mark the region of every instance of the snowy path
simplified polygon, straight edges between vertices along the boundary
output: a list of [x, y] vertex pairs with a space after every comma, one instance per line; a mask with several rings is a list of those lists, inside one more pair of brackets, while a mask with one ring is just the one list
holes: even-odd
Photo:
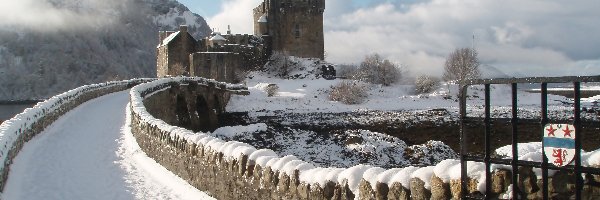
[[196, 189], [149, 158], [140, 150], [130, 131], [125, 114], [128, 101], [128, 91], [123, 91], [98, 98], [83, 104], [62, 117], [49, 127], [42, 133], [27, 143], [13, 163], [8, 181], [1, 199], [44, 199], [48, 200], [95, 199], [213, 199], [207, 195]]

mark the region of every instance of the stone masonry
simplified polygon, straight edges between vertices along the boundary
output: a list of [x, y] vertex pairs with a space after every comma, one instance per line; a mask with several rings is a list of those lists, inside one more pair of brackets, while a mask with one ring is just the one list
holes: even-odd
[[325, 0], [266, 0], [253, 10], [254, 18], [255, 35], [265, 35], [270, 37], [273, 52], [279, 52], [289, 56], [294, 56], [308, 58], [317, 58], [324, 59], [323, 15], [325, 8]]

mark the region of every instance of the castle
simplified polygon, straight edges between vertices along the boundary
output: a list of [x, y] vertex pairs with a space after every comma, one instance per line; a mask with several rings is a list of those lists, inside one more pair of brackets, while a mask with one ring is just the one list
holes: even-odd
[[197, 40], [191, 36], [184, 24], [178, 31], [159, 31], [159, 44], [157, 48], [157, 77], [180, 76], [195, 76], [215, 79], [219, 81], [236, 82], [236, 71], [253, 66], [260, 66], [265, 64], [273, 53], [280, 53], [287, 56], [324, 59], [323, 15], [325, 7], [325, 0], [264, 0], [260, 5], [253, 9], [254, 35], [232, 34], [229, 29], [226, 34], [214, 32], [208, 37]]

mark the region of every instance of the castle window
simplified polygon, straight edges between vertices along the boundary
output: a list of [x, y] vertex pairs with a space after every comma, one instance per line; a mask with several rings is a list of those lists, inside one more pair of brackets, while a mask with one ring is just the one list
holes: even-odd
[[300, 25], [298, 24], [296, 24], [294, 30], [295, 39], [296, 38], [300, 38], [301, 35], [300, 30]]

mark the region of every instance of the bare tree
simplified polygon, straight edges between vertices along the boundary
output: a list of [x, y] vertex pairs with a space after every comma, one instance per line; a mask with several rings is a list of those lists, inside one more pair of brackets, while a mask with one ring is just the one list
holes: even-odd
[[480, 73], [479, 68], [480, 64], [477, 55], [478, 53], [474, 50], [470, 48], [461, 48], [457, 49], [449, 55], [445, 63], [443, 78], [446, 81], [456, 81], [460, 84], [464, 84], [467, 79], [475, 79], [480, 78]]
[[384, 59], [378, 54], [374, 54], [366, 57], [364, 61], [360, 65], [356, 73], [353, 77], [354, 79], [364, 81], [370, 83], [377, 84], [381, 84], [385, 86], [388, 86], [398, 81], [401, 76], [401, 72], [399, 67], [388, 59]]
[[440, 81], [438, 77], [436, 77], [425, 75], [421, 75], [416, 79], [415, 84], [415, 89], [417, 94], [429, 93], [432, 92], [440, 86]]

